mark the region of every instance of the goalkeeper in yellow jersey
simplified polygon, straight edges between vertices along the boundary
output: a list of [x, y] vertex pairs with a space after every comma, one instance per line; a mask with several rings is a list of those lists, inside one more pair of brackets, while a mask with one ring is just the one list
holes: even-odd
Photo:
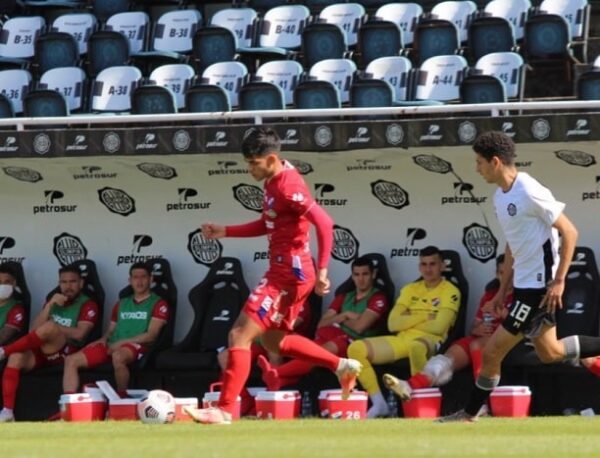
[[425, 366], [428, 359], [435, 354], [437, 346], [446, 338], [448, 331], [455, 321], [460, 304], [460, 292], [456, 286], [441, 275], [445, 267], [440, 250], [433, 246], [428, 246], [420, 251], [419, 264], [420, 280], [408, 284], [403, 288], [388, 318], [388, 328], [392, 335], [368, 338], [354, 341], [348, 348], [348, 357], [359, 361], [364, 365], [358, 380], [368, 393], [372, 404], [368, 412], [368, 418], [388, 416], [390, 413], [380, 388], [373, 364], [386, 364], [408, 357], [410, 361], [411, 376], [417, 373]]

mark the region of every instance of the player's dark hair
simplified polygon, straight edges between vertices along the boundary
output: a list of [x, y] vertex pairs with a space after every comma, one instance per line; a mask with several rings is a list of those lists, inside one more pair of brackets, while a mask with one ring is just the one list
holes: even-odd
[[419, 255], [421, 257], [432, 256], [436, 255], [440, 257], [441, 260], [442, 258], [442, 254], [438, 247], [434, 246], [427, 246], [420, 250]]
[[492, 160], [493, 157], [497, 157], [504, 165], [512, 165], [516, 156], [516, 149], [515, 144], [511, 138], [502, 132], [494, 131], [490, 131], [482, 134], [476, 139], [472, 147], [475, 152], [485, 158], [488, 162]]
[[133, 271], [136, 270], [140, 269], [145, 271], [148, 275], [152, 276], [152, 271], [148, 265], [142, 262], [137, 262], [133, 264], [132, 264], [129, 270], [129, 275], [131, 276]]
[[16, 279], [16, 275], [13, 269], [9, 266], [3, 263], [1, 264], [0, 265], [0, 273], [10, 275], [15, 281]]
[[78, 277], [82, 278], [82, 275], [80, 270], [77, 266], [73, 265], [66, 265], [68, 266], [61, 267], [59, 270], [59, 276], [65, 273], [73, 273], [77, 275]]
[[279, 153], [281, 149], [281, 144], [280, 139], [277, 133], [274, 129], [267, 127], [256, 127], [246, 136], [242, 142], [241, 150], [244, 157], [249, 158], [256, 156], [263, 156], [270, 153]]
[[355, 267], [362, 267], [366, 266], [368, 267], [370, 272], [372, 272], [375, 270], [375, 266], [372, 260], [369, 258], [365, 256], [361, 256], [356, 259], [352, 262], [351, 266], [352, 270]]

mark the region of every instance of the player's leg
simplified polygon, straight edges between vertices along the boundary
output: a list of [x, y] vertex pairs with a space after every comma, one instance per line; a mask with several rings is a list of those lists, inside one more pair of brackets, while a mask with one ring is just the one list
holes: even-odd
[[44, 347], [48, 347], [48, 343], [56, 340], [58, 344], [50, 344], [49, 348], [44, 348], [43, 353], [50, 354], [57, 352], [65, 345], [66, 341], [59, 328], [53, 321], [47, 321], [31, 332], [12, 343], [6, 346], [0, 348], [0, 360], [13, 354]]
[[36, 359], [34, 354], [30, 351], [26, 351], [19, 353], [14, 353], [9, 357], [2, 376], [2, 386], [3, 408], [0, 412], [0, 422], [5, 422], [14, 421], [14, 410], [17, 392], [20, 380], [20, 374], [22, 370], [29, 371], [33, 369], [36, 365]]
[[596, 337], [577, 335], [568, 336], [558, 340], [556, 333], [556, 328], [554, 324], [544, 323], [537, 335], [531, 337], [535, 349], [541, 361], [545, 363], [557, 362], [570, 359], [577, 360], [600, 355], [600, 337]]
[[120, 396], [126, 395], [129, 384], [131, 374], [130, 369], [131, 364], [138, 360], [142, 353], [142, 347], [138, 344], [126, 344], [121, 346], [111, 354], [112, 363], [114, 371], [116, 387]]
[[596, 376], [600, 378], [600, 358], [598, 357], [590, 357], [588, 358], [584, 358], [580, 360], [581, 364], [592, 373]]

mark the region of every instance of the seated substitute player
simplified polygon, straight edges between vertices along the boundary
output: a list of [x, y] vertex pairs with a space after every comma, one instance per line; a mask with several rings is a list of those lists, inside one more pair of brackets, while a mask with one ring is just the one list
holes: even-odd
[[24, 331], [26, 311], [24, 306], [14, 296], [15, 288], [17, 284], [14, 272], [6, 265], [0, 263], [0, 345], [5, 345], [15, 338], [18, 334]]
[[512, 290], [507, 291], [502, 308], [497, 309], [491, 301], [497, 293], [499, 286], [499, 279], [503, 275], [504, 267], [504, 255], [499, 255], [496, 261], [496, 278], [483, 294], [472, 326], [470, 335], [453, 342], [444, 354], [432, 357], [426, 364], [422, 371], [410, 377], [407, 381], [399, 379], [390, 374], [383, 374], [383, 381], [387, 388], [392, 390], [404, 401], [410, 401], [413, 389], [425, 388], [444, 385], [450, 381], [453, 374], [471, 364], [473, 369], [474, 378], [477, 379], [482, 363], [482, 349], [491, 335], [509, 313], [509, 306], [512, 300]]
[[76, 392], [79, 386], [79, 370], [83, 368], [92, 368], [111, 361], [114, 369], [117, 391], [122, 396], [127, 396], [126, 391], [130, 378], [129, 366], [140, 358], [148, 351], [149, 347], [157, 338], [168, 319], [169, 309], [167, 302], [151, 290], [152, 274], [148, 266], [143, 263], [135, 263], [129, 269], [129, 281], [133, 294], [118, 300], [112, 310], [111, 321], [107, 331], [100, 339], [91, 343], [76, 353], [67, 356], [64, 363], [63, 390], [66, 394]]
[[435, 352], [437, 347], [446, 337], [449, 329], [455, 321], [460, 304], [460, 292], [456, 286], [441, 275], [445, 267], [440, 250], [433, 245], [420, 250], [419, 269], [422, 279], [404, 286], [388, 318], [388, 329], [393, 335], [374, 337], [354, 341], [348, 348], [348, 356], [359, 361], [364, 366], [358, 380], [368, 393], [372, 404], [367, 414], [368, 418], [382, 417], [390, 414], [387, 404], [382, 394], [373, 365], [391, 363], [403, 358], [409, 358], [411, 374], [416, 374], [423, 369], [427, 361]]
[[[260, 335], [263, 343], [269, 350], [288, 357], [302, 358], [335, 371], [341, 383], [343, 396], [347, 397], [354, 386], [361, 365], [356, 361], [337, 357], [309, 339], [299, 335], [290, 333], [299, 310], [313, 290], [320, 295], [327, 294], [330, 285], [327, 267], [333, 241], [333, 223], [330, 217], [313, 199], [303, 178], [290, 163], [281, 159], [279, 155], [281, 144], [277, 134], [272, 128], [258, 127], [251, 131], [242, 142], [242, 151], [250, 173], [256, 181], [264, 181], [263, 211], [260, 218], [247, 224], [232, 226], [224, 226], [211, 223], [202, 224], [203, 236], [213, 239], [229, 236], [247, 237], [267, 235], [269, 243], [269, 269], [251, 294], [229, 334], [229, 355], [218, 406], [206, 409], [185, 409], [197, 422], [213, 424], [231, 424], [231, 413], [237, 398], [248, 378], [250, 370], [250, 345]], [[309, 244], [310, 224], [315, 226], [318, 244], [317, 273], [313, 264]]]
[[[386, 323], [382, 322], [389, 308], [385, 294], [375, 287], [376, 270], [370, 258], [361, 257], [352, 262], [351, 277], [355, 287], [352, 291], [337, 295], [318, 323], [315, 342], [336, 355], [346, 357], [348, 347], [352, 341], [381, 334]], [[279, 366], [275, 366], [263, 356], [258, 356], [258, 363], [263, 371], [263, 379], [269, 390], [276, 391], [282, 387], [295, 384], [300, 378], [308, 373], [315, 366], [311, 362], [298, 359], [294, 359]]]
[[21, 370], [28, 372], [36, 368], [63, 364], [65, 356], [78, 350], [89, 334], [98, 320], [98, 305], [83, 292], [84, 281], [77, 267], [67, 266], [59, 269], [59, 291], [49, 299], [32, 323], [32, 331], [14, 342], [0, 348], [0, 360], [9, 357], [2, 378], [3, 408], [0, 412], [0, 422], [14, 421], [14, 408]]

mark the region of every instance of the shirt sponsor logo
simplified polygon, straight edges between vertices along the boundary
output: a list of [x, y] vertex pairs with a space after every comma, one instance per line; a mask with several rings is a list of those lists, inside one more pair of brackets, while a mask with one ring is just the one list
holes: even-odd
[[54, 314], [52, 314], [52, 320], [56, 323], [62, 326], [67, 327], [71, 327], [73, 322], [73, 320], [69, 318], [62, 317]]
[[507, 212], [509, 216], [514, 217], [517, 213], [517, 208], [515, 204], [511, 203], [507, 206]]
[[124, 311], [119, 313], [119, 318], [125, 320], [146, 320], [148, 316], [148, 312], [144, 311], [126, 312]]

